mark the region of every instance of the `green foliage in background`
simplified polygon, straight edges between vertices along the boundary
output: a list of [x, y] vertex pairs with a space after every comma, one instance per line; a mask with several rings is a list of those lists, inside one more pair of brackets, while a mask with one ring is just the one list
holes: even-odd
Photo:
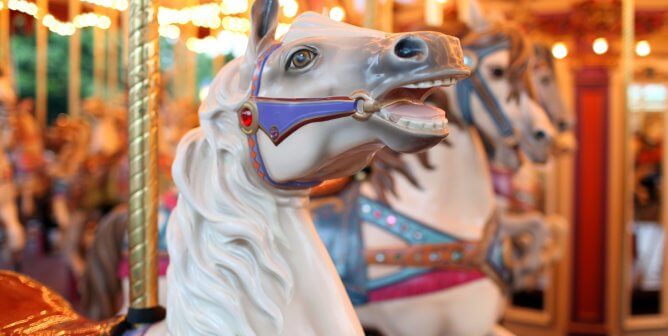
[[[13, 72], [18, 90], [18, 94], [20, 98], [30, 97], [34, 98], [36, 93], [36, 41], [35, 28], [25, 26], [35, 22], [31, 20], [27, 20], [22, 14], [12, 18], [13, 33], [11, 37], [12, 59], [14, 68]], [[68, 113], [69, 52], [69, 37], [59, 35], [49, 32], [48, 37], [47, 65], [48, 79], [47, 87], [48, 93], [47, 109], [49, 122], [53, 121], [59, 113]], [[81, 30], [81, 98], [90, 97], [94, 92], [93, 28], [86, 28]], [[209, 83], [218, 69], [212, 69], [212, 61], [208, 56], [199, 54], [197, 58], [197, 67], [192, 75], [196, 77], [197, 91], [201, 86]], [[161, 71], [168, 72], [173, 71], [174, 63], [174, 43], [161, 37], [160, 42], [160, 53]], [[118, 48], [119, 82], [126, 78], [122, 60], [124, 56]], [[229, 61], [233, 58], [228, 54], [225, 61]], [[119, 89], [125, 89], [124, 85], [119, 83]], [[192, 92], [193, 96], [197, 97], [198, 92]], [[170, 84], [166, 89], [171, 90]]]

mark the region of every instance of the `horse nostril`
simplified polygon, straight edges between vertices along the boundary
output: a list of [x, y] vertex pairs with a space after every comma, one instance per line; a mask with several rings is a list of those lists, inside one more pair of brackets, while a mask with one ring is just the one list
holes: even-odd
[[545, 131], [539, 130], [534, 132], [534, 138], [539, 141], [541, 141], [547, 138], [547, 135]]
[[415, 37], [409, 36], [403, 38], [396, 43], [394, 51], [397, 56], [404, 59], [415, 58], [425, 54], [427, 48], [426, 43], [422, 40]]

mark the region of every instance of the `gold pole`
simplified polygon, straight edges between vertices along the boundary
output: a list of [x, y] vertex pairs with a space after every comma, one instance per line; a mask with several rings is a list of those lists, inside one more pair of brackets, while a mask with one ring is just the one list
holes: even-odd
[[[129, 45], [128, 47], [129, 39], [129, 9], [120, 13], [121, 19], [121, 55], [123, 55], [121, 65], [124, 69], [128, 69], [128, 65]], [[124, 89], [128, 85], [127, 72], [122, 72], [122, 76], [121, 81], [123, 84]]]
[[9, 9], [6, 1], [3, 1], [2, 9], [0, 9], [0, 67], [9, 72], [11, 68], [11, 56], [10, 48], [11, 50], [10, 37], [10, 26]]
[[[633, 197], [632, 193], [634, 168], [630, 145], [632, 137], [629, 120], [631, 116], [628, 101], [628, 90], [633, 80], [634, 65], [635, 5], [635, 0], [622, 0], [622, 49], [621, 56], [622, 88], [622, 98], [623, 104], [621, 121], [619, 125], [623, 137], [622, 144], [623, 150], [620, 156], [621, 178], [623, 182], [621, 189], [621, 199], [623, 203], [621, 210], [622, 227], [621, 242], [625, 267], [618, 268], [621, 272], [619, 276], [621, 290], [615, 291], [627, 296], [615, 300], [621, 303], [616, 311], [611, 312], [610, 320], [622, 320], [621, 328], [627, 328], [630, 318], [631, 296], [630, 298], [632, 280], [630, 276], [629, 268], [632, 262], [633, 228]], [[617, 258], [614, 262], [618, 263]]]
[[115, 96], [118, 88], [118, 48], [119, 44], [118, 31], [118, 13], [114, 10], [106, 10], [107, 13], [111, 20], [111, 25], [108, 31], [108, 50], [107, 87], [108, 96], [111, 97]]
[[365, 4], [364, 27], [375, 29], [376, 27], [377, 15], [377, 11], [376, 0], [366, 0]]
[[393, 32], [394, 28], [394, 0], [378, 0], [377, 19], [379, 22], [377, 24], [379, 30], [386, 32]]
[[[80, 57], [81, 59], [81, 34], [78, 28], [69, 40], [69, 75], [68, 98], [69, 103], [68, 108], [70, 116], [76, 117], [80, 116], [81, 96], [80, 98], [81, 78], [80, 79], [81, 72]], [[69, 0], [69, 20], [71, 21], [81, 12], [81, 5], [80, 0]]]
[[[130, 4], [129, 29], [129, 65], [128, 70], [129, 92], [129, 146], [130, 180], [129, 219], [128, 233], [129, 239], [130, 277], [130, 310], [127, 318], [130, 323], [148, 323], [145, 312], [161, 310], [158, 305], [157, 226], [158, 193], [157, 176], [157, 106], [159, 86], [159, 70], [157, 18], [157, 3], [151, 0], [132, 0]], [[156, 319], [160, 320], [164, 317], [164, 313]]]
[[[100, 98], [104, 98], [105, 68], [105, 49], [106, 31], [101, 29], [93, 28], [93, 59], [94, 91], [94, 96]], [[99, 15], [103, 14], [102, 9], [96, 6], [94, 12]]]
[[457, 6], [457, 10], [458, 20], [466, 22], [469, 15], [470, 7], [469, 9], [470, 4], [470, 0], [457, 0], [456, 4]]
[[[36, 47], [37, 51], [36, 64], [36, 116], [40, 125], [46, 125], [47, 107], [47, 97], [48, 93], [47, 88], [47, 64], [48, 42], [48, 35], [47, 28], [37, 19], [35, 20], [36, 38]], [[37, 2], [38, 10], [41, 15], [48, 12], [48, 0], [38, 0]]]

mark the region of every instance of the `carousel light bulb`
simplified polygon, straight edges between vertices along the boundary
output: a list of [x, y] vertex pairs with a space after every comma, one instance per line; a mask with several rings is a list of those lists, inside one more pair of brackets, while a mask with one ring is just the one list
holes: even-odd
[[594, 40], [592, 47], [593, 51], [598, 55], [602, 55], [606, 53], [608, 51], [609, 47], [607, 39], [603, 37], [599, 37]]
[[283, 5], [283, 13], [285, 17], [291, 18], [297, 15], [299, 8], [299, 6], [297, 2], [293, 0], [288, 0], [290, 1], [285, 1]]
[[329, 12], [329, 16], [332, 20], [340, 22], [344, 20], [345, 16], [345, 12], [344, 9], [339, 6], [334, 6]]
[[641, 57], [645, 57], [649, 55], [651, 52], [651, 47], [648, 41], [644, 40], [641, 40], [636, 43], [635, 51], [637, 55]]
[[551, 52], [553, 56], [557, 59], [564, 59], [568, 54], [568, 49], [565, 43], [561, 42], [556, 42], [552, 47]]
[[436, 0], [436, 2], [438, 2], [440, 4], [444, 4], [448, 2], [448, 0]]

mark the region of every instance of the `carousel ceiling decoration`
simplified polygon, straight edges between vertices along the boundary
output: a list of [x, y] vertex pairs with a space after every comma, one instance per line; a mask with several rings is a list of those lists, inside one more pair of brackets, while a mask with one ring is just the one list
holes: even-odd
[[[538, 30], [554, 36], [568, 38], [575, 36], [574, 43], [575, 48], [582, 51], [588, 50], [597, 55], [604, 55], [614, 50], [613, 45], [621, 36], [621, 0], [587, 0], [575, 3], [569, 10], [558, 13], [530, 13], [530, 15], [519, 15], [522, 19], [524, 26], [531, 30]], [[646, 10], [638, 9], [635, 15], [635, 36], [645, 37], [658, 32], [668, 24], [668, 12], [664, 10]], [[651, 46], [647, 40], [638, 40], [636, 44], [636, 55], [643, 57], [651, 54]], [[555, 53], [556, 43], [553, 47], [553, 56], [564, 54], [559, 46]], [[560, 42], [565, 47], [564, 43]]]

